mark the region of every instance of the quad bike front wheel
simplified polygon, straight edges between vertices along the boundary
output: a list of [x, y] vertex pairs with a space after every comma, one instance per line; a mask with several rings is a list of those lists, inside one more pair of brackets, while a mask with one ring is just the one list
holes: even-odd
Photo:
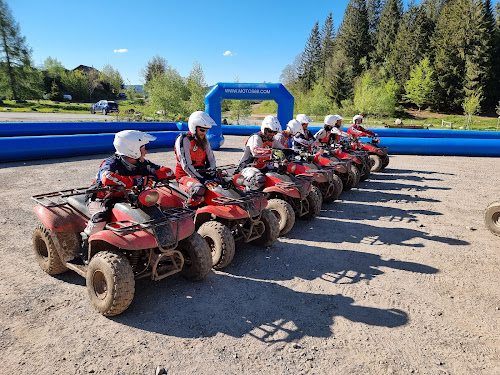
[[210, 249], [211, 255], [211, 264], [214, 269], [222, 269], [231, 263], [235, 255], [235, 243], [233, 235], [227, 226], [217, 221], [209, 221], [204, 223], [203, 223], [197, 231], [207, 243]]
[[484, 218], [486, 227], [495, 235], [500, 236], [500, 202], [494, 202], [488, 206], [485, 212]]
[[382, 165], [381, 169], [383, 169], [387, 167], [389, 163], [389, 156], [387, 155], [386, 154], [382, 161]]
[[317, 188], [313, 186], [313, 187], [306, 198], [309, 206], [309, 211], [304, 215], [300, 217], [301, 219], [306, 220], [310, 220], [316, 217], [319, 213], [321, 209], [322, 200], [321, 198], [321, 194]]
[[125, 255], [117, 251], [102, 251], [93, 256], [88, 266], [86, 278], [87, 290], [92, 304], [97, 311], [103, 315], [108, 316], [114, 316], [119, 314], [126, 310], [132, 302], [135, 291], [135, 281], [133, 272], [129, 262]]
[[63, 264], [56, 249], [57, 239], [56, 234], [51, 231], [40, 223], [35, 229], [32, 236], [34, 251], [36, 259], [41, 269], [45, 272], [51, 275], [61, 274], [69, 269]]
[[335, 188], [333, 194], [332, 194], [328, 197], [323, 199], [323, 201], [327, 203], [332, 202], [338, 199], [340, 195], [343, 190], [343, 183], [339, 176], [335, 174], [332, 177], [332, 182]]
[[287, 234], [293, 227], [295, 223], [295, 214], [292, 206], [287, 202], [281, 199], [270, 199], [268, 202], [267, 208], [273, 213], [277, 220], [279, 225], [279, 236], [283, 236]]
[[375, 154], [370, 154], [369, 157], [369, 159], [371, 167], [371, 172], [378, 172], [382, 167], [382, 160], [380, 156]]
[[195, 281], [205, 279], [210, 272], [212, 267], [212, 260], [210, 248], [205, 240], [196, 231], [192, 235], [179, 242], [178, 249], [184, 256], [184, 266], [180, 274], [187, 279]]
[[348, 191], [350, 190], [358, 184], [360, 180], [360, 173], [359, 169], [355, 166], [352, 166], [350, 170], [348, 175], [348, 179], [346, 183], [343, 187], [344, 191]]
[[276, 241], [279, 236], [280, 230], [280, 225], [275, 215], [268, 209], [264, 209], [261, 214], [261, 220], [263, 223], [265, 228], [264, 232], [261, 237], [260, 237], [250, 242], [258, 246], [267, 247], [272, 245]]

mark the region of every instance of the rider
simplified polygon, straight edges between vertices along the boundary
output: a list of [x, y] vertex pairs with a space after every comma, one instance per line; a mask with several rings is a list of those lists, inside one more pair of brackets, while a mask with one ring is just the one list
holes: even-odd
[[82, 256], [86, 262], [88, 254], [88, 237], [104, 229], [105, 225], [111, 218], [111, 209], [115, 203], [123, 199], [124, 191], [106, 192], [101, 188], [116, 188], [121, 187], [129, 189], [135, 186], [151, 187], [154, 181], [173, 178], [174, 174], [170, 168], [158, 165], [144, 158], [147, 153], [145, 146], [151, 141], [155, 141], [156, 137], [138, 130], [124, 130], [115, 134], [113, 145], [116, 151], [114, 155], [106, 159], [102, 162], [86, 197], [86, 204], [91, 216], [86, 227], [82, 233]]
[[[341, 125], [342, 127], [342, 120], [344, 119], [341, 115], [335, 114], [337, 115], [331, 115], [335, 117], [335, 121], [334, 125], [331, 130], [331, 142], [335, 144], [339, 144], [341, 140], [342, 137], [348, 137], [348, 134], [342, 130]], [[326, 122], [326, 117], [325, 120]]]
[[364, 117], [360, 114], [353, 116], [353, 125], [351, 125], [348, 131], [348, 133], [356, 139], [363, 136], [378, 137], [378, 134], [375, 133], [365, 128], [361, 125], [363, 118]]
[[301, 124], [301, 128], [300, 128], [298, 133], [294, 136], [293, 141], [293, 149], [298, 151], [305, 150], [311, 150], [316, 141], [312, 133], [308, 128], [308, 124], [312, 121], [310, 117], [304, 114], [297, 114], [296, 120]]
[[324, 120], [324, 124], [323, 128], [318, 131], [314, 136], [315, 139], [322, 145], [329, 145], [332, 141], [332, 128], [336, 126], [337, 120], [337, 116], [335, 115], [327, 115]]
[[201, 169], [212, 169], [216, 167], [215, 158], [209, 142], [206, 136], [208, 129], [216, 125], [215, 121], [206, 113], [202, 111], [196, 111], [191, 114], [188, 121], [188, 125], [189, 131], [178, 136], [175, 142], [175, 151], [177, 162], [175, 173], [177, 182], [182, 190], [189, 194], [189, 198], [188, 205], [195, 206], [202, 202], [206, 191], [205, 186], [214, 183], [214, 176], [207, 173], [203, 173]]
[[284, 148], [290, 148], [291, 142], [292, 137], [300, 131], [301, 125], [296, 119], [293, 119], [288, 122], [287, 127], [286, 129], [282, 131], [277, 133], [274, 137], [274, 140], [278, 141]]
[[281, 131], [281, 127], [277, 118], [271, 115], [267, 115], [263, 120], [261, 126], [261, 131], [250, 136], [245, 145], [244, 153], [240, 161], [239, 166], [241, 173], [245, 178], [245, 185], [247, 190], [253, 190], [258, 189], [263, 186], [265, 179], [264, 173], [267, 171], [268, 164], [272, 155], [273, 149], [284, 149], [284, 145], [274, 138], [277, 133]]

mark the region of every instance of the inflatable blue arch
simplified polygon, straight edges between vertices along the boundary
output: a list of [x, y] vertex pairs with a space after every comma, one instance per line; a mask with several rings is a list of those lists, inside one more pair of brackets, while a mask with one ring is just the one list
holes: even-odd
[[294, 98], [283, 84], [277, 84], [263, 83], [259, 84], [253, 83], [217, 83], [205, 97], [205, 110], [214, 120], [219, 125], [210, 129], [208, 136], [210, 142], [213, 149], [217, 149], [224, 144], [224, 138], [222, 134], [221, 117], [221, 104], [224, 99], [239, 100], [274, 100], [278, 106], [277, 117], [283, 129], [285, 128], [288, 121], [293, 118]]

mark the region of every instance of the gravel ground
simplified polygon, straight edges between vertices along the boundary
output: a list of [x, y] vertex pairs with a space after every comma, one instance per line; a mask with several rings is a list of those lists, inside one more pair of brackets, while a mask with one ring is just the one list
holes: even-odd
[[[41, 271], [33, 255], [31, 234], [37, 222], [30, 195], [89, 185], [105, 154], [63, 159], [0, 164], [1, 191], [0, 302], [0, 340], [3, 374], [152, 374], [160, 367], [174, 374], [500, 374], [500, 325], [499, 238], [492, 235], [483, 225], [483, 213], [488, 203], [498, 200], [499, 158], [392, 156], [388, 168], [352, 190], [342, 194], [339, 201], [324, 206], [318, 218], [308, 222], [298, 220], [291, 233], [266, 250], [248, 245], [238, 248], [234, 262], [223, 271], [213, 272], [202, 282], [190, 282], [175, 276], [156, 282], [141, 280], [136, 283], [136, 296], [128, 310], [114, 318], [106, 318], [95, 312], [89, 302], [84, 279], [71, 271], [53, 278]], [[238, 161], [246, 137], [227, 136], [225, 147], [215, 153], [219, 164]], [[160, 149], [148, 155], [152, 161], [174, 167], [173, 149]]]

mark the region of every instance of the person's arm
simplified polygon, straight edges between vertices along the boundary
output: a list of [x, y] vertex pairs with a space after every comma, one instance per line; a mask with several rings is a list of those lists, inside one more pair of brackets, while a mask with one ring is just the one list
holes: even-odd
[[133, 187], [141, 182], [130, 176], [123, 176], [115, 172], [117, 169], [115, 162], [110, 160], [106, 160], [100, 165], [99, 171], [97, 175], [101, 182], [104, 187], [122, 186], [128, 189]]
[[210, 168], [212, 169], [216, 168], [216, 162], [214, 154], [211, 148], [210, 141], [209, 143], [207, 139], [207, 144], [206, 153]]
[[175, 150], [180, 164], [182, 168], [189, 177], [197, 179], [201, 179], [202, 177], [196, 170], [192, 165], [192, 161], [190, 155], [190, 150], [191, 144], [187, 136], [181, 136], [176, 139], [175, 146]]
[[272, 148], [263, 148], [263, 144], [262, 141], [258, 135], [253, 135], [248, 141], [247, 146], [248, 146], [253, 157], [258, 158], [267, 158], [271, 156], [272, 154]]

